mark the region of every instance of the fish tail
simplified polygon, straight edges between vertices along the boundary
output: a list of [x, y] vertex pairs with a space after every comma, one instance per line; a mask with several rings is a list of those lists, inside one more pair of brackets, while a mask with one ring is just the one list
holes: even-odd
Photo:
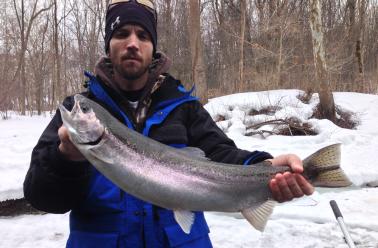
[[352, 182], [348, 178], [340, 166], [340, 144], [334, 144], [323, 148], [306, 158], [303, 162], [304, 170], [304, 176], [311, 181], [314, 186], [325, 187], [344, 187], [352, 185]]

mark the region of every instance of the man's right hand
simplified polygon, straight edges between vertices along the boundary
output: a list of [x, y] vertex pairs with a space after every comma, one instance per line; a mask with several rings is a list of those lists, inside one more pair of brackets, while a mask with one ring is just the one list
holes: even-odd
[[62, 125], [59, 129], [58, 131], [58, 135], [60, 139], [61, 142], [58, 148], [61, 153], [67, 160], [76, 161], [83, 161], [86, 159], [85, 158], [80, 152], [73, 144], [69, 138], [68, 132], [67, 128]]

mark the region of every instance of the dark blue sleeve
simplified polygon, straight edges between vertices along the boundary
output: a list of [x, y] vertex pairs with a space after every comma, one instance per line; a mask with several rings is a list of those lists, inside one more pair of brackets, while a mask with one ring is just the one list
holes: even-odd
[[[58, 110], [55, 115], [41, 136], [37, 144], [33, 150], [29, 169], [25, 178], [23, 186], [25, 199], [35, 208], [46, 212], [55, 213], [64, 213], [69, 211], [79, 202], [86, 197], [87, 191], [92, 169], [91, 165], [87, 161], [77, 162], [66, 160], [59, 151], [58, 146], [60, 142], [58, 135], [58, 129], [63, 124]], [[72, 98], [67, 98], [64, 104], [67, 108], [71, 109], [73, 104]]]
[[266, 152], [262, 151], [254, 151], [244, 162], [243, 164], [246, 165], [255, 164], [263, 161], [268, 159], [272, 159], [273, 157], [272, 155]]

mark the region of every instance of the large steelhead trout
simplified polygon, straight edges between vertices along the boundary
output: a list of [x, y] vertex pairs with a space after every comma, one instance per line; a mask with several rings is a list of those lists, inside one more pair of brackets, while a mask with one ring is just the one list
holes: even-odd
[[[94, 167], [124, 191], [148, 202], [174, 211], [175, 219], [182, 228], [184, 232], [189, 233], [195, 216], [191, 211], [241, 212], [246, 219], [258, 230], [263, 230], [269, 217], [273, 210], [274, 204], [268, 184], [269, 180], [276, 174], [289, 171], [289, 167], [274, 167], [268, 161], [248, 166], [218, 163], [210, 161], [193, 149], [175, 149], [144, 136], [128, 128], [97, 103], [81, 95], [74, 95], [75, 103], [72, 111], [68, 111], [62, 104], [59, 107], [63, 122], [68, 130], [71, 141]], [[315, 186], [336, 187], [350, 186], [351, 183], [340, 168], [340, 145], [336, 144], [321, 149], [303, 161], [304, 169], [304, 176], [310, 180]]]

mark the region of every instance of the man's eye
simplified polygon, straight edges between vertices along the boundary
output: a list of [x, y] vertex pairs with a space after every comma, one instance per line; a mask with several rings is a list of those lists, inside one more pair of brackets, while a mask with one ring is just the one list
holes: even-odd
[[145, 32], [142, 32], [138, 34], [139, 39], [144, 41], [149, 40], [150, 40], [149, 34]]
[[129, 36], [129, 32], [123, 31], [121, 31], [114, 34], [114, 36], [118, 38], [124, 38]]

